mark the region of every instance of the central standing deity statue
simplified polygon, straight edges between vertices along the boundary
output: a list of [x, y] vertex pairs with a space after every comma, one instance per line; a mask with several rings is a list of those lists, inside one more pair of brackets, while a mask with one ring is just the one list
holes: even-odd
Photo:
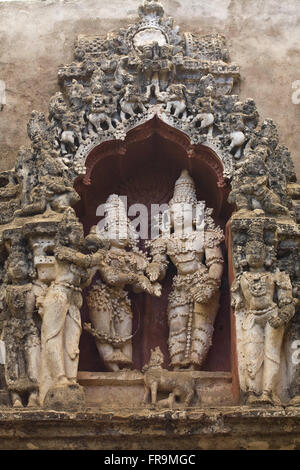
[[[223, 271], [223, 260], [221, 247], [224, 237], [222, 230], [215, 225], [211, 216], [212, 210], [207, 208], [204, 212], [203, 202], [197, 202], [195, 184], [188, 171], [183, 170], [180, 177], [176, 182], [173, 198], [170, 202], [170, 223], [173, 229], [171, 234], [162, 234], [150, 243], [153, 260], [147, 271], [151, 281], [160, 280], [165, 277], [168, 264], [170, 260], [177, 269], [177, 274], [174, 278], [168, 306], [169, 336], [169, 349], [172, 369], [196, 369], [203, 365], [212, 342], [215, 318], [219, 307], [220, 288]], [[201, 214], [203, 219], [200, 225]]]

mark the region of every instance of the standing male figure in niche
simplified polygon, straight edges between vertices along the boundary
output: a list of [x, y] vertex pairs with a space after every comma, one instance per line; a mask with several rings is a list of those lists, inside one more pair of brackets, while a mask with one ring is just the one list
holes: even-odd
[[169, 349], [172, 368], [176, 370], [185, 368], [194, 369], [201, 367], [205, 360], [211, 345], [215, 319], [219, 306], [220, 287], [223, 270], [223, 259], [220, 245], [224, 239], [222, 230], [215, 225], [211, 217], [212, 209], [205, 209], [204, 218], [200, 228], [195, 217], [198, 207], [204, 204], [197, 201], [195, 184], [187, 170], [183, 170], [175, 185], [174, 195], [170, 203], [170, 222], [173, 230], [171, 234], [162, 234], [150, 243], [153, 260], [147, 270], [149, 277], [152, 281], [164, 279], [169, 262], [173, 263], [177, 270], [177, 274], [174, 278], [168, 306], [169, 336]]

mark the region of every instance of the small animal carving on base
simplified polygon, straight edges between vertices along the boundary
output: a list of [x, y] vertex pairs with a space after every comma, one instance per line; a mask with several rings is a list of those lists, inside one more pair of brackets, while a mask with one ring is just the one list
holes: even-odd
[[[191, 406], [195, 395], [195, 379], [192, 377], [187, 377], [187, 374], [183, 372], [173, 372], [163, 369], [162, 365], [165, 357], [158, 346], [155, 350], [151, 350], [150, 362], [143, 367], [145, 391], [143, 404], [148, 404], [151, 394], [151, 404], [156, 405], [161, 408], [165, 407], [174, 408], [175, 406], [186, 407]], [[167, 399], [157, 401], [158, 392], [166, 392], [170, 394]]]

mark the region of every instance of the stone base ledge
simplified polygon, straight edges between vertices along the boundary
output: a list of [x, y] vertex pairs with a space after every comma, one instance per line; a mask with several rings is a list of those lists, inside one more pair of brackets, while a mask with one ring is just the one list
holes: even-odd
[[272, 450], [291, 450], [300, 449], [300, 408], [275, 408], [263, 409], [235, 406], [237, 407], [221, 407], [208, 409], [194, 408], [183, 410], [164, 410], [140, 409], [134, 411], [126, 409], [116, 411], [102, 411], [90, 408], [84, 412], [57, 412], [53, 411], [0, 409], [0, 450], [24, 450], [28, 449], [53, 450], [215, 450], [241, 450], [245, 449]]
[[[78, 382], [84, 389], [87, 405], [94, 406], [116, 408], [129, 407], [136, 408], [142, 405], [144, 393], [144, 377], [142, 373], [138, 371], [100, 372], [88, 372], [82, 371], [78, 373]], [[235, 404], [232, 388], [232, 374], [228, 372], [185, 371], [179, 373], [188, 378], [192, 377], [195, 379], [196, 389], [195, 403], [201, 404], [201, 406], [222, 406]]]

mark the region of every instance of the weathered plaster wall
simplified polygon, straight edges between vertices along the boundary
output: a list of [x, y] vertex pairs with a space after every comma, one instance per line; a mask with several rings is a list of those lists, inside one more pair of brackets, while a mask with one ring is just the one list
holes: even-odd
[[[0, 114], [0, 169], [7, 169], [13, 166], [19, 146], [28, 143], [26, 126], [31, 110], [35, 109], [46, 112], [50, 96], [58, 89], [57, 80], [58, 65], [72, 61], [74, 42], [78, 34], [104, 34], [128, 24], [134, 20], [140, 0], [28, 0], [16, 1], [0, 0], [0, 79], [6, 83], [6, 104]], [[292, 153], [298, 176], [300, 178], [300, 141], [298, 137], [300, 122], [300, 106], [292, 103], [292, 83], [300, 79], [300, 0], [212, 0], [162, 0], [168, 15], [173, 16], [182, 31], [195, 31], [203, 33], [219, 32], [227, 37], [232, 60], [242, 67], [241, 97], [254, 97], [262, 118], [272, 117], [278, 126], [282, 143], [287, 145]]]

